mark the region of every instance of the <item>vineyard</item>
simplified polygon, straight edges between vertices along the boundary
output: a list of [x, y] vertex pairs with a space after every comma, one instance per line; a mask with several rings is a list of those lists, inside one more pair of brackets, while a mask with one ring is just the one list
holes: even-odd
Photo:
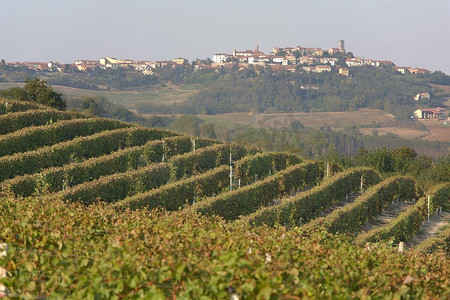
[[0, 100], [0, 252], [5, 250], [0, 259], [0, 294], [19, 298], [36, 297], [90, 299], [153, 298], [222, 298], [262, 299], [415, 297], [450, 298], [449, 254], [450, 250], [450, 181], [424, 191], [417, 186], [414, 178], [407, 176], [384, 177], [373, 169], [365, 167], [345, 169], [333, 163], [307, 159], [285, 152], [263, 152], [254, 147], [223, 143], [212, 139], [187, 137], [170, 131], [142, 127], [119, 121], [91, 117], [74, 112], [64, 112], [28, 102]]

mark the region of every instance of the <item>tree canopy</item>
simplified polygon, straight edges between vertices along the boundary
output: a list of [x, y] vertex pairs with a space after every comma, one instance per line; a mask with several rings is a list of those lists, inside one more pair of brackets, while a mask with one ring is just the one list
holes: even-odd
[[55, 91], [49, 86], [47, 84], [45, 80], [41, 80], [37, 78], [32, 80], [30, 79], [26, 79], [24, 88], [16, 87], [12, 88], [2, 91], [0, 91], [0, 95], [6, 98], [34, 102], [49, 106], [55, 108], [59, 110], [66, 110], [66, 102], [63, 98], [62, 94]]

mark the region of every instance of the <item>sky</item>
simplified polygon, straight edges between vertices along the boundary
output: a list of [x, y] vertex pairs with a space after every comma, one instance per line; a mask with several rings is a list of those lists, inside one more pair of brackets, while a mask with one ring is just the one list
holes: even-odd
[[337, 40], [345, 40], [345, 48], [356, 56], [373, 59], [391, 60], [398, 66], [418, 67], [450, 74], [450, 0], [307, 0], [247, 1], [183, 0], [0, 0], [0, 57], [8, 61], [34, 61], [70, 63], [78, 59], [98, 60], [102, 57], [110, 56], [122, 59], [145, 60], [167, 60], [179, 57], [192, 59], [212, 57], [215, 53], [232, 53], [233, 49], [240, 50], [253, 49], [257, 43], [263, 52], [270, 53], [273, 47], [319, 47], [325, 49], [337, 46]]

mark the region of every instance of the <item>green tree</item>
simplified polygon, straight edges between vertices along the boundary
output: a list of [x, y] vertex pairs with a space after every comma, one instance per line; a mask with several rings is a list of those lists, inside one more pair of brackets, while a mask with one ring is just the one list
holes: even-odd
[[201, 134], [203, 137], [216, 139], [217, 137], [215, 132], [215, 128], [214, 124], [209, 122], [209, 123], [202, 124], [201, 129]]
[[406, 174], [407, 171], [409, 166], [413, 160], [417, 157], [417, 153], [411, 148], [406, 146], [402, 146], [402, 147], [396, 149], [392, 151], [392, 154], [394, 159], [394, 163], [395, 171], [404, 174]]
[[36, 78], [35, 80], [26, 79], [24, 89], [27, 96], [26, 100], [39, 103], [56, 108], [59, 110], [66, 110], [66, 103], [63, 98], [61, 93], [55, 92], [51, 87], [47, 86], [46, 81], [42, 80]]
[[26, 79], [24, 88], [16, 87], [1, 91], [0, 95], [6, 98], [11, 99], [22, 100], [26, 101], [35, 102], [55, 108], [59, 110], [66, 110], [66, 102], [63, 98], [62, 94], [54, 91], [53, 89], [46, 84], [46, 81], [38, 79], [32, 79], [34, 80]]
[[172, 123], [170, 127], [170, 129], [175, 130], [173, 131], [179, 132], [192, 136], [198, 136], [200, 135], [200, 131], [199, 120], [198, 118], [192, 115], [182, 115], [184, 116], [177, 117]]

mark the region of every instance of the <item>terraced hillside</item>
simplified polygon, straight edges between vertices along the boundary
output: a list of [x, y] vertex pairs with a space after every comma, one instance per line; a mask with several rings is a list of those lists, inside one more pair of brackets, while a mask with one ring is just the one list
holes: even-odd
[[[447, 258], [441, 254], [427, 258], [411, 251], [400, 258], [388, 247], [373, 254], [363, 249], [367, 242], [392, 240], [394, 244], [408, 242], [425, 252], [449, 249], [448, 226], [450, 183], [442, 184], [422, 194], [417, 188], [413, 177], [396, 176], [385, 179], [371, 168], [342, 169], [338, 166], [320, 161], [306, 160], [294, 154], [263, 152], [250, 146], [231, 145], [210, 139], [185, 137], [170, 131], [141, 127], [118, 121], [90, 117], [72, 112], [61, 112], [30, 103], [0, 100], [0, 227], [0, 240], [10, 247], [5, 258], [0, 258], [0, 263], [8, 272], [3, 282], [10, 296], [38, 296], [110, 298], [136, 297], [152, 295], [156, 298], [180, 296], [195, 298], [206, 295], [217, 299], [241, 294], [244, 298], [279, 298], [343, 296], [361, 297], [383, 293], [408, 293], [413, 296], [430, 295], [445, 295], [449, 279], [445, 274]], [[393, 268], [389, 262], [398, 260], [414, 268], [418, 259], [426, 268], [407, 273], [397, 267], [386, 280], [375, 281], [370, 287], [360, 279], [376, 266], [378, 270]], [[328, 269], [326, 277], [316, 263], [329, 265], [345, 254], [361, 256], [361, 263], [356, 265], [351, 257], [337, 269]], [[439, 220], [429, 229], [423, 225], [429, 214]], [[436, 275], [436, 282], [421, 280], [421, 272]], [[406, 274], [417, 277], [415, 284], [404, 283]], [[364, 260], [376, 258], [378, 262], [369, 267]], [[348, 233], [354, 237], [342, 237], [336, 233]], [[336, 276], [340, 277], [337, 285], [331, 285]], [[302, 273], [306, 267], [311, 276]], [[354, 277], [347, 274], [353, 268]]]

